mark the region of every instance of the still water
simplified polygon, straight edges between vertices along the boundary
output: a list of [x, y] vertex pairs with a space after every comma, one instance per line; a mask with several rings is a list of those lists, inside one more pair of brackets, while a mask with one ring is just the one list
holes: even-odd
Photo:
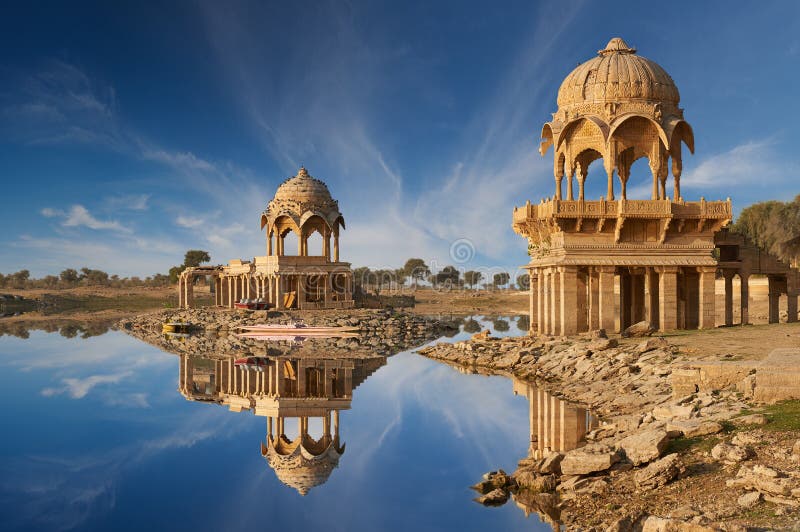
[[[77, 334], [54, 327], [0, 338], [0, 398], [3, 403], [0, 448], [0, 525], [3, 530], [228, 530], [278, 528], [284, 530], [551, 530], [533, 514], [529, 517], [512, 501], [500, 508], [486, 508], [471, 501], [477, 495], [468, 488], [486, 472], [500, 467], [513, 472], [518, 460], [536, 452], [542, 441], [541, 420], [531, 413], [538, 393], [533, 387], [498, 376], [468, 375], [410, 352], [364, 360], [314, 358], [270, 360], [271, 368], [243, 370], [220, 358], [169, 354], [118, 331]], [[523, 334], [512, 319], [499, 322], [476, 317], [481, 326], [502, 335]], [[470, 336], [462, 331], [448, 342]]]

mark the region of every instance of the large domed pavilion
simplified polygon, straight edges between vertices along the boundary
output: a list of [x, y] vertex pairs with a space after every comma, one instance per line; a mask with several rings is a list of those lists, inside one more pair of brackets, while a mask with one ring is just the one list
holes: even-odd
[[[540, 150], [542, 156], [553, 147], [555, 189], [553, 197], [513, 210], [513, 228], [528, 239], [530, 256], [532, 332], [566, 335], [592, 329], [623, 330], [636, 322], [647, 321], [658, 330], [713, 327], [715, 318], [714, 287], [717, 262], [714, 256], [715, 234], [731, 221], [731, 200], [688, 202], [681, 196], [682, 144], [694, 151], [694, 135], [679, 106], [680, 96], [675, 82], [659, 64], [641, 56], [620, 38], [614, 38], [594, 57], [576, 67], [563, 81], [558, 92], [556, 113], [542, 128]], [[628, 200], [627, 186], [632, 164], [641, 157], [647, 160], [653, 178], [650, 200]], [[596, 161], [603, 166], [607, 179], [605, 197], [586, 199], [585, 186], [590, 165]], [[672, 198], [666, 183], [671, 169], [673, 179]]]

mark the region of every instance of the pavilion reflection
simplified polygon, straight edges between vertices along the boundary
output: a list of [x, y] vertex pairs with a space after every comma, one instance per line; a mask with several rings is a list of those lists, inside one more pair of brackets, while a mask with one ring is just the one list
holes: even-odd
[[[224, 404], [233, 412], [248, 410], [259, 416], [266, 416], [266, 438], [261, 444], [261, 453], [281, 481], [304, 495], [312, 488], [326, 482], [346, 449], [340, 438], [339, 411], [350, 409], [353, 391], [373, 373], [387, 363], [384, 356], [364, 358], [288, 357], [284, 356], [260, 357], [258, 367], [237, 365], [232, 358], [206, 358], [183, 354], [180, 358], [179, 392], [188, 400]], [[311, 435], [320, 426], [321, 430], [318, 438]], [[297, 426], [296, 434], [288, 435], [292, 426]]]
[[[586, 443], [586, 435], [600, 425], [599, 419], [587, 409], [555, 397], [531, 383], [513, 378], [513, 394], [526, 397], [529, 407], [529, 427], [530, 441], [527, 460], [540, 460], [552, 452], [564, 453], [582, 446]], [[560, 530], [560, 509], [558, 495], [551, 493], [533, 493], [526, 490], [521, 490], [512, 494], [512, 498], [517, 506], [525, 512], [526, 517], [533, 513], [537, 513], [542, 521], [551, 525], [554, 530]]]

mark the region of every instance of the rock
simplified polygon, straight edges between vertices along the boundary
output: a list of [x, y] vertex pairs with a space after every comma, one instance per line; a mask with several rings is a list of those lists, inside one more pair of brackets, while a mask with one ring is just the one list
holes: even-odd
[[652, 463], [646, 467], [638, 471], [634, 475], [634, 481], [638, 487], [646, 489], [654, 489], [665, 485], [675, 479], [685, 470], [678, 453], [674, 453]]
[[600, 328], [602, 329], [592, 330], [590, 334], [590, 335], [592, 339], [607, 339], [608, 337], [606, 331], [607, 330]]
[[741, 462], [755, 456], [752, 450], [746, 447], [742, 447], [722, 442], [712, 448], [711, 453], [713, 458], [727, 462]]
[[683, 520], [662, 518], [654, 516], [648, 516], [641, 522], [641, 532], [716, 532], [720, 530], [719, 528], [711, 527], [684, 521]]
[[732, 438], [731, 443], [740, 447], [745, 447], [759, 444], [762, 440], [760, 436], [753, 433], [741, 432], [738, 433]]
[[669, 421], [666, 426], [667, 433], [675, 432], [679, 432], [685, 437], [690, 438], [707, 435], [716, 434], [722, 431], [723, 427], [720, 423], [713, 421], [704, 421], [697, 419], [691, 419], [687, 420]]
[[800, 458], [800, 440], [797, 440], [793, 445], [791, 451], [791, 455], [794, 457]]
[[764, 425], [768, 423], [768, 420], [764, 414], [752, 414], [733, 419], [737, 424], [752, 425]]
[[545, 474], [554, 474], [559, 475], [562, 473], [560, 465], [564, 457], [565, 456], [557, 452], [553, 452], [549, 454], [539, 466], [539, 472]]
[[512, 367], [518, 363], [520, 359], [519, 353], [512, 352], [499, 358], [494, 361], [494, 367], [501, 369], [507, 369]]
[[560, 464], [562, 475], [584, 475], [608, 470], [613, 464], [619, 461], [619, 457], [616, 452], [597, 450], [583, 448], [571, 451], [566, 454]]
[[605, 530], [605, 532], [633, 532], [634, 529], [632, 520], [628, 517], [618, 519], [610, 524]]
[[638, 345], [635, 350], [636, 353], [640, 354], [657, 349], [665, 349], [669, 347], [669, 344], [665, 338], [661, 337], [656, 337], [652, 338], [649, 338]]
[[640, 337], [649, 336], [655, 332], [655, 329], [651, 326], [649, 322], [645, 321], [641, 321], [625, 329], [622, 333], [622, 337]]
[[490, 492], [475, 499], [475, 501], [486, 506], [498, 506], [502, 505], [506, 503], [509, 497], [509, 492], [498, 488]]
[[727, 480], [725, 484], [729, 487], [737, 487], [747, 489], [754, 489], [764, 493], [779, 496], [791, 496], [793, 489], [795, 489], [793, 480], [785, 476], [784, 474], [763, 466], [757, 466], [751, 469], [743, 465], [739, 470], [736, 478]]
[[470, 488], [482, 494], [486, 494], [496, 489], [492, 482], [489, 480], [483, 480], [478, 483], [470, 487]]
[[655, 459], [659, 458], [666, 447], [669, 439], [666, 431], [662, 429], [652, 429], [628, 436], [617, 442], [616, 448], [622, 451], [627, 459], [635, 466], [648, 462]]
[[553, 475], [540, 475], [530, 469], [517, 471], [514, 475], [514, 479], [518, 487], [522, 489], [526, 489], [536, 493], [545, 492], [551, 492], [555, 490], [557, 482]]
[[610, 349], [618, 346], [618, 341], [615, 339], [610, 339], [607, 338], [603, 339], [596, 339], [589, 343], [586, 347], [590, 350], [594, 352], [598, 352]]
[[694, 412], [694, 405], [667, 405], [665, 406], [660, 406], [653, 409], [652, 414], [656, 420], [663, 421], [676, 420], [674, 419], [685, 420], [691, 418]]

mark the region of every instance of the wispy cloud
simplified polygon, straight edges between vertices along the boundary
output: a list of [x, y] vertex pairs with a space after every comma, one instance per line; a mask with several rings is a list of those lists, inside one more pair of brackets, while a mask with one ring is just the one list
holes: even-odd
[[46, 397], [50, 397], [67, 393], [72, 399], [83, 399], [94, 388], [99, 385], [108, 384], [118, 384], [122, 379], [132, 376], [132, 371], [128, 371], [119, 373], [102, 375], [93, 375], [82, 378], [66, 378], [62, 379], [63, 387], [49, 387], [42, 390], [41, 394]]

